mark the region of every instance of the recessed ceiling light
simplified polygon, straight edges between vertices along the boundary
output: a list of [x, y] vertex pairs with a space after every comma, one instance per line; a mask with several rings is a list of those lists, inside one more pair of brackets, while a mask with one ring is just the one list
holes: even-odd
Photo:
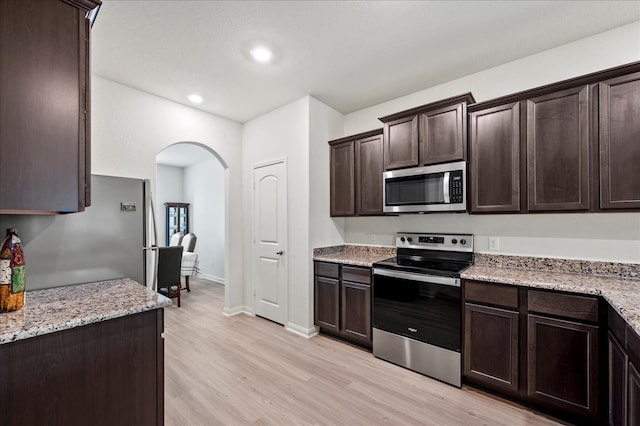
[[250, 53], [256, 62], [261, 63], [268, 63], [272, 58], [272, 52], [268, 48], [261, 46], [259, 46], [252, 49], [251, 49]]
[[198, 104], [203, 102], [203, 100], [202, 96], [196, 94], [192, 94], [187, 97], [191, 102], [196, 103]]

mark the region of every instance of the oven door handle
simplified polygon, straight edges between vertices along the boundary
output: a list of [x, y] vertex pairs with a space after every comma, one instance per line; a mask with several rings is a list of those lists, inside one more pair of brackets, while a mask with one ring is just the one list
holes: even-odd
[[378, 268], [374, 268], [373, 271], [374, 276], [377, 275], [401, 279], [437, 284], [460, 287], [460, 278], [444, 277], [430, 275], [407, 272]]

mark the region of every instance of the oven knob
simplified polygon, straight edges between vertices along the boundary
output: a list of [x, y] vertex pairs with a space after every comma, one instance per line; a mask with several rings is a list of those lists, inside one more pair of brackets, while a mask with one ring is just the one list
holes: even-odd
[[410, 243], [412, 242], [412, 237], [407, 237], [407, 242]]
[[463, 246], [464, 245], [468, 242], [464, 239], [461, 239], [460, 242]]
[[456, 239], [452, 239], [451, 242], [451, 243], [455, 245], [455, 243], [456, 245], [458, 241]]
[[400, 241], [404, 243], [405, 241], [405, 237], [401, 237], [400, 240]]

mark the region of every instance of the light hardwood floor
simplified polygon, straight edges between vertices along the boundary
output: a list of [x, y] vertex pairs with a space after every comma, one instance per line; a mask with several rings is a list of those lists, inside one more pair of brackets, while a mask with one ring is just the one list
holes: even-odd
[[209, 281], [192, 278], [190, 284], [192, 291], [183, 293], [181, 309], [175, 304], [165, 308], [165, 421], [167, 425], [383, 425], [550, 425], [559, 423], [520, 407], [469, 388], [458, 389], [373, 357], [371, 353], [324, 336], [306, 339], [286, 331], [282, 326], [261, 318], [242, 314], [231, 317], [223, 316], [224, 287]]

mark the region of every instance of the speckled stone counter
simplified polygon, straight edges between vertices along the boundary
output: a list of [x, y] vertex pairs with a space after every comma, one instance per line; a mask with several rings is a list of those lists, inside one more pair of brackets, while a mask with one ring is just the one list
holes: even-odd
[[171, 304], [171, 300], [149, 289], [130, 279], [119, 279], [26, 292], [25, 306], [18, 311], [0, 314], [0, 344], [6, 343], [120, 317], [163, 307]]
[[462, 273], [461, 278], [466, 279], [537, 288], [602, 296], [627, 322], [640, 336], [640, 265], [616, 263], [514, 256], [494, 256], [476, 253], [475, 264]]
[[314, 249], [313, 254], [313, 260], [345, 264], [359, 266], [371, 267], [373, 263], [396, 256], [396, 247], [376, 246], [342, 245]]

